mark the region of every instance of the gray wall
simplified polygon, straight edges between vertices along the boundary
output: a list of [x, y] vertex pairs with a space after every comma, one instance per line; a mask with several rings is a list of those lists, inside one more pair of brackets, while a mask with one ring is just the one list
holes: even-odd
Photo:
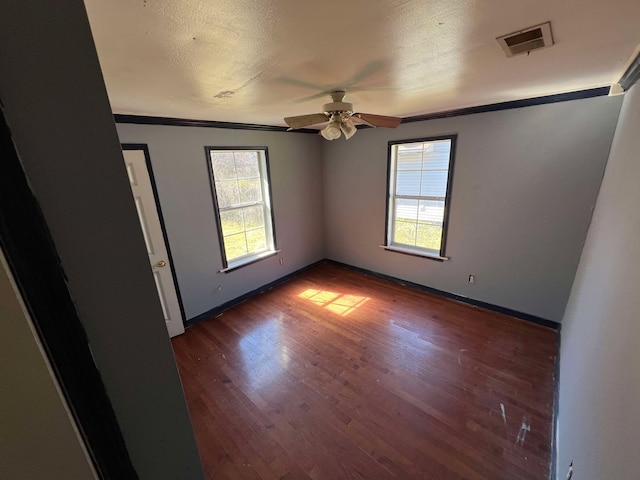
[[605, 174], [563, 322], [560, 364], [560, 390], [558, 478], [565, 478], [569, 463], [574, 460], [575, 478], [582, 480], [623, 479], [639, 479], [640, 427], [640, 318], [640, 215], [638, 209], [640, 205], [640, 86], [636, 85], [625, 97]]
[[[121, 143], [144, 143], [148, 145], [153, 170], [186, 317], [190, 319], [219, 305], [323, 258], [321, 140], [320, 136], [297, 133], [252, 131], [208, 128], [121, 124], [117, 126]], [[277, 247], [282, 250], [279, 256], [268, 258], [228, 273], [219, 273], [222, 263], [205, 150], [204, 146], [264, 146], [268, 147]], [[283, 258], [283, 265], [279, 265], [279, 258]]]
[[[620, 98], [600, 97], [590, 99], [400, 125], [396, 131], [380, 128], [359, 131], [350, 141], [341, 140], [324, 143], [325, 252], [329, 258], [449, 292], [556, 321], [561, 320], [581, 251], [607, 158], [621, 102]], [[388, 141], [456, 133], [458, 137], [446, 254], [452, 259], [442, 263], [386, 251], [378, 247], [384, 242]], [[468, 274], [476, 274], [477, 284], [468, 284]]]
[[0, 384], [3, 390], [0, 399], [0, 479], [40, 480], [45, 478], [51, 480], [84, 480], [95, 478], [90, 462], [86, 455], [72, 419], [58, 390], [57, 385], [28, 319], [0, 251]]
[[135, 468], [143, 480], [202, 478], [202, 471], [185, 402], [133, 203], [116, 132], [82, 0], [64, 0], [54, 4], [33, 0], [15, 0], [3, 5], [0, 23], [0, 95], [17, 150], [50, 229], [68, 280], [70, 292], [86, 330], [94, 357], [113, 405]]

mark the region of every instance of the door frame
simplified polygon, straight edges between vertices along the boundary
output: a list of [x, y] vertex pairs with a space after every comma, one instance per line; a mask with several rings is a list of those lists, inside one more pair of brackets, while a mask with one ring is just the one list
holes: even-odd
[[66, 401], [100, 479], [137, 479], [117, 418], [92, 354], [85, 331], [68, 288], [67, 279], [41, 208], [32, 190], [15, 146], [4, 112], [0, 108], [0, 150], [3, 160], [0, 164], [0, 245], [11, 273]]
[[169, 264], [178, 301], [182, 323], [185, 328], [187, 327], [185, 312], [176, 272], [175, 271], [174, 262], [167, 234], [154, 175], [149, 152], [148, 145], [141, 143], [124, 143], [120, 145], [122, 150], [142, 150], [145, 158], [145, 162], [151, 185], [153, 193], [155, 205], [159, 220], [164, 242], [166, 248]]

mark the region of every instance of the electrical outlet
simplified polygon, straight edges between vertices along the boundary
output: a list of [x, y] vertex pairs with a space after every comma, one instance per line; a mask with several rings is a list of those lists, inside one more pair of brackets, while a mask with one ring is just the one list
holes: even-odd
[[284, 260], [281, 256], [279, 259], [279, 264], [282, 265], [284, 264]]
[[469, 275], [468, 280], [469, 283], [471, 284], [475, 284], [476, 282], [476, 276], [474, 275]]

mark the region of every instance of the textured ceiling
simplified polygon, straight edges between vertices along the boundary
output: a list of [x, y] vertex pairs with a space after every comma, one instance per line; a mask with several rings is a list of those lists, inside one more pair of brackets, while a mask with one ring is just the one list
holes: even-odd
[[[322, 104], [331, 101], [321, 93], [346, 87], [347, 97], [357, 111], [402, 117], [603, 86], [618, 80], [640, 40], [640, 0], [447, 0], [316, 0], [85, 0], [110, 100], [114, 113], [177, 117], [191, 119], [282, 125], [284, 116], [320, 112]], [[507, 59], [494, 38], [550, 20], [556, 45], [550, 48]]]

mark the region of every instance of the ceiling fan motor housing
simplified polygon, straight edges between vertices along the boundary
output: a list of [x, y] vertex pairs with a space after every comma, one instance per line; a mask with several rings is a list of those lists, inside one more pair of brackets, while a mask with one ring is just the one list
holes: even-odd
[[330, 95], [333, 101], [329, 103], [323, 105], [323, 111], [325, 114], [340, 113], [346, 113], [350, 114], [353, 113], [353, 105], [350, 103], [342, 101], [346, 93], [344, 90], [336, 90], [338, 91], [331, 92]]
[[332, 102], [323, 105], [323, 112], [327, 114], [337, 113], [340, 112], [340, 113], [344, 112], [353, 113], [353, 104], [346, 102]]

